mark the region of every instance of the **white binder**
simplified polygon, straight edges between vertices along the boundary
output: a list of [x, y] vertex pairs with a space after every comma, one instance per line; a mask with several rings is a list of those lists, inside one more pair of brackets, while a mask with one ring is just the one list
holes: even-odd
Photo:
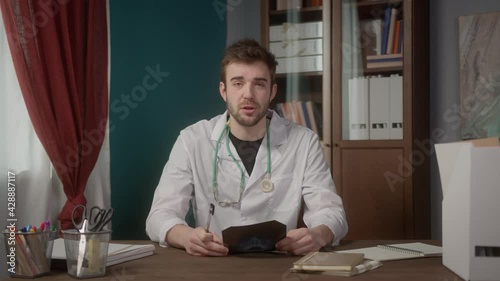
[[270, 26], [269, 31], [269, 42], [294, 40], [316, 38], [323, 38], [323, 33], [322, 22], [291, 23], [286, 22], [281, 25]]
[[369, 83], [369, 112], [370, 126], [369, 133], [370, 139], [374, 140], [389, 139], [389, 122], [390, 124], [389, 115], [389, 77], [383, 77], [379, 76], [370, 78]]
[[369, 110], [368, 106], [369, 100], [368, 98], [369, 94], [368, 78], [361, 77], [349, 79], [348, 83], [349, 91], [349, 136], [350, 140], [364, 140], [369, 139]]
[[403, 77], [397, 74], [389, 76], [389, 117], [390, 121], [389, 130], [389, 139], [403, 139], [403, 83]]
[[277, 58], [286, 57], [302, 56], [317, 55], [321, 55], [323, 52], [322, 48], [323, 46], [323, 41], [321, 38], [319, 39], [295, 40], [291, 41], [286, 41], [272, 42], [269, 44], [270, 50]]
[[303, 56], [297, 57], [277, 58], [276, 60], [278, 63], [276, 71], [276, 74], [289, 73], [307, 72], [322, 71], [323, 69], [323, 59], [322, 55], [318, 55], [314, 56]]

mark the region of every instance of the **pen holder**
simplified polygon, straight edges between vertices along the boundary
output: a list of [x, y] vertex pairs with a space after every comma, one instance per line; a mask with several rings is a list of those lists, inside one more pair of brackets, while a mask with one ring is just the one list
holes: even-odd
[[53, 241], [57, 235], [57, 231], [49, 231], [45, 232], [3, 232], [7, 256], [7, 269], [11, 277], [22, 278], [35, 278], [46, 274], [50, 272], [51, 261], [53, 245]]
[[67, 268], [68, 273], [71, 277], [78, 278], [88, 278], [104, 276], [106, 273], [106, 266], [109, 242], [111, 237], [111, 231], [91, 232], [81, 233], [77, 230], [62, 230], [65, 245]]

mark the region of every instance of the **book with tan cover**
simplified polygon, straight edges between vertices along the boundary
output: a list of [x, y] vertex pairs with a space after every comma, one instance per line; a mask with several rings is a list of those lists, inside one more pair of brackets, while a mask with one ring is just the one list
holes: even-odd
[[298, 270], [319, 271], [329, 271], [333, 270], [346, 271], [350, 271], [364, 259], [364, 254], [353, 254], [349, 253], [347, 254], [331, 252], [311, 252], [303, 257], [297, 261], [293, 263], [293, 268]]
[[361, 263], [357, 265], [351, 270], [304, 270], [292, 268], [289, 271], [293, 273], [304, 274], [325, 275], [336, 276], [348, 277], [360, 274], [374, 269], [383, 265], [380, 261], [372, 260], [368, 260], [364, 259]]

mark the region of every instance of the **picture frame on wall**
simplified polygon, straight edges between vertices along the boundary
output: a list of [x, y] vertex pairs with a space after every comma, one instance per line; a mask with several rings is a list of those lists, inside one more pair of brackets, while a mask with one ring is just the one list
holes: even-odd
[[458, 20], [459, 30], [460, 79], [460, 93], [462, 124], [462, 129], [461, 133], [462, 139], [473, 139], [500, 136], [500, 15], [500, 11], [496, 12], [486, 13], [472, 15], [460, 16]]

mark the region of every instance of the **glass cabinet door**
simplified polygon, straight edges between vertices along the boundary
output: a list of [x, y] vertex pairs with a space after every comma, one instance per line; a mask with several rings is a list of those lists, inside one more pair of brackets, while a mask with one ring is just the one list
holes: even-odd
[[403, 140], [403, 25], [404, 25], [402, 0], [371, 1], [367, 0], [342, 0], [341, 57], [342, 118], [342, 140]]
[[285, 0], [276, 0], [266, 1], [262, 0], [263, 10], [263, 26], [269, 29], [263, 31], [262, 43], [276, 56], [278, 63], [276, 81], [278, 88], [278, 92], [272, 107], [284, 118], [315, 131], [320, 136], [328, 163], [331, 164], [331, 89], [331, 81], [324, 77], [330, 77], [331, 69], [331, 56], [330, 43], [331, 39], [330, 22], [331, 5], [330, 1], [310, 0], [297, 1]]

